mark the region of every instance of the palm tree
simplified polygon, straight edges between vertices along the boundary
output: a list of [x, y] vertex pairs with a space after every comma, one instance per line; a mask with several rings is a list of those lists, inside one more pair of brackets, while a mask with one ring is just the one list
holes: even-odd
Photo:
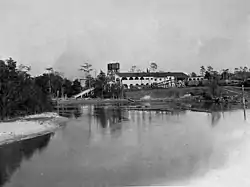
[[156, 63], [155, 62], [151, 62], [150, 64], [150, 68], [153, 72], [156, 71], [157, 67], [158, 67]]
[[[87, 62], [85, 62], [83, 66], [82, 64], [80, 69], [78, 70], [83, 71], [88, 74], [85, 76], [85, 80], [88, 79], [86, 78], [90, 76], [90, 72], [93, 71], [93, 68], [91, 68], [92, 66], [93, 65]], [[91, 83], [89, 80], [89, 89], [91, 87]]]
[[92, 70], [93, 71], [92, 67], [91, 69], [92, 65], [86, 62], [86, 64], [85, 62], [83, 66], [82, 64], [80, 70], [85, 72], [89, 74]]

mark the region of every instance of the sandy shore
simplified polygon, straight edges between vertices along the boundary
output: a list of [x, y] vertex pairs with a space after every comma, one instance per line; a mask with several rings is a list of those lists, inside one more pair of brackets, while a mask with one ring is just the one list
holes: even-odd
[[60, 116], [55, 113], [44, 113], [42, 114], [32, 115], [25, 117], [19, 119], [19, 120], [7, 122], [0, 122], [0, 145], [6, 144], [21, 140], [28, 139], [38, 136], [44, 135], [53, 132], [65, 124], [65, 122], [69, 119]]

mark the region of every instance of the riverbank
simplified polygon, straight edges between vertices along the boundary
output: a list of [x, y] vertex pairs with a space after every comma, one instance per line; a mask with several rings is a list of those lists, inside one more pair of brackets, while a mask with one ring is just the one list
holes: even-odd
[[[156, 89], [132, 90], [126, 91], [126, 94], [127, 98], [131, 98], [132, 99], [137, 100], [146, 96], [150, 96], [152, 98], [162, 98], [160, 99], [167, 98], [179, 98], [191, 93], [192, 95], [197, 96], [201, 95], [204, 93], [210, 93], [211, 89], [208, 87], [203, 86], [205, 87], [193, 87], [175, 88]], [[219, 92], [223, 95], [230, 96], [235, 96], [242, 95], [242, 89], [241, 87], [231, 86], [222, 86], [217, 88]], [[246, 96], [249, 96], [249, 92], [250, 90], [249, 88], [245, 88], [245, 92]]]
[[[211, 100], [206, 100], [200, 99], [204, 93], [208, 93], [210, 92], [208, 87], [186, 87], [184, 88], [170, 88], [164, 89], [132, 90], [126, 91], [126, 98], [128, 98], [131, 100], [125, 99], [71, 99], [73, 98], [66, 99], [62, 99], [54, 100], [54, 104], [60, 105], [89, 104], [95, 104], [93, 105], [102, 104], [129, 104], [133, 100], [138, 103], [144, 102], [149, 100], [152, 102], [156, 101], [161, 102], [159, 101], [166, 102], [176, 102], [183, 101], [191, 103], [197, 103], [197, 101], [202, 100], [201, 102], [214, 102]], [[221, 95], [231, 98], [226, 102], [235, 102], [237, 99], [237, 102], [241, 102], [242, 93], [241, 88], [237, 87], [229, 86], [218, 87], [220, 91]], [[249, 89], [245, 88], [245, 96], [248, 100], [250, 95], [249, 93]], [[191, 94], [191, 97], [185, 97], [189, 94]]]
[[65, 99], [55, 100], [55, 104], [56, 103], [59, 105], [63, 105], [80, 104], [108, 104], [121, 103], [126, 104], [131, 103], [126, 99], [87, 99], [89, 100], [85, 99], [75, 99], [69, 98], [71, 99]]
[[40, 114], [32, 115], [12, 120], [7, 121], [3, 122], [0, 122], [0, 145], [7, 144], [14, 142], [32, 138], [52, 133], [54, 132], [63, 125], [65, 124], [65, 122], [69, 119], [60, 116], [55, 113], [44, 113]]

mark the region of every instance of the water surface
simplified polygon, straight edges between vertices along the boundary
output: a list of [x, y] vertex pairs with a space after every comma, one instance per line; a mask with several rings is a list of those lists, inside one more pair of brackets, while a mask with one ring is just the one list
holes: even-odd
[[223, 113], [219, 112], [215, 112], [211, 114], [191, 112], [171, 113], [131, 111], [115, 109], [111, 109], [107, 106], [103, 108], [92, 106], [75, 106], [70, 111], [62, 108], [59, 112], [71, 118], [70, 122], [63, 128], [59, 130], [53, 135], [48, 135], [4, 146], [0, 148], [0, 168], [1, 172], [0, 179], [0, 185], [8, 187], [13, 186], [17, 187], [72, 186], [112, 186], [164, 184], [187, 184], [189, 179], [202, 176], [207, 172], [212, 169], [223, 167], [227, 160], [227, 153], [236, 145], [240, 143], [240, 139], [233, 134], [241, 132], [247, 127], [247, 123], [243, 119], [243, 112], [239, 111], [227, 112]]

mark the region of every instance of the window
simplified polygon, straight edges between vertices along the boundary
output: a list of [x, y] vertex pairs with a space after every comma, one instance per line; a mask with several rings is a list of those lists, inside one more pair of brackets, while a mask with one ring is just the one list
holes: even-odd
[[146, 78], [146, 80], [149, 80], [149, 78]]
[[137, 78], [136, 76], [134, 80], [139, 80], [138, 76]]
[[153, 80], [153, 78], [150, 79]]
[[163, 79], [160, 78], [159, 80], [161, 81]]
[[154, 80], [157, 81], [157, 79]]
[[130, 77], [129, 80], [133, 80], [133, 77]]

